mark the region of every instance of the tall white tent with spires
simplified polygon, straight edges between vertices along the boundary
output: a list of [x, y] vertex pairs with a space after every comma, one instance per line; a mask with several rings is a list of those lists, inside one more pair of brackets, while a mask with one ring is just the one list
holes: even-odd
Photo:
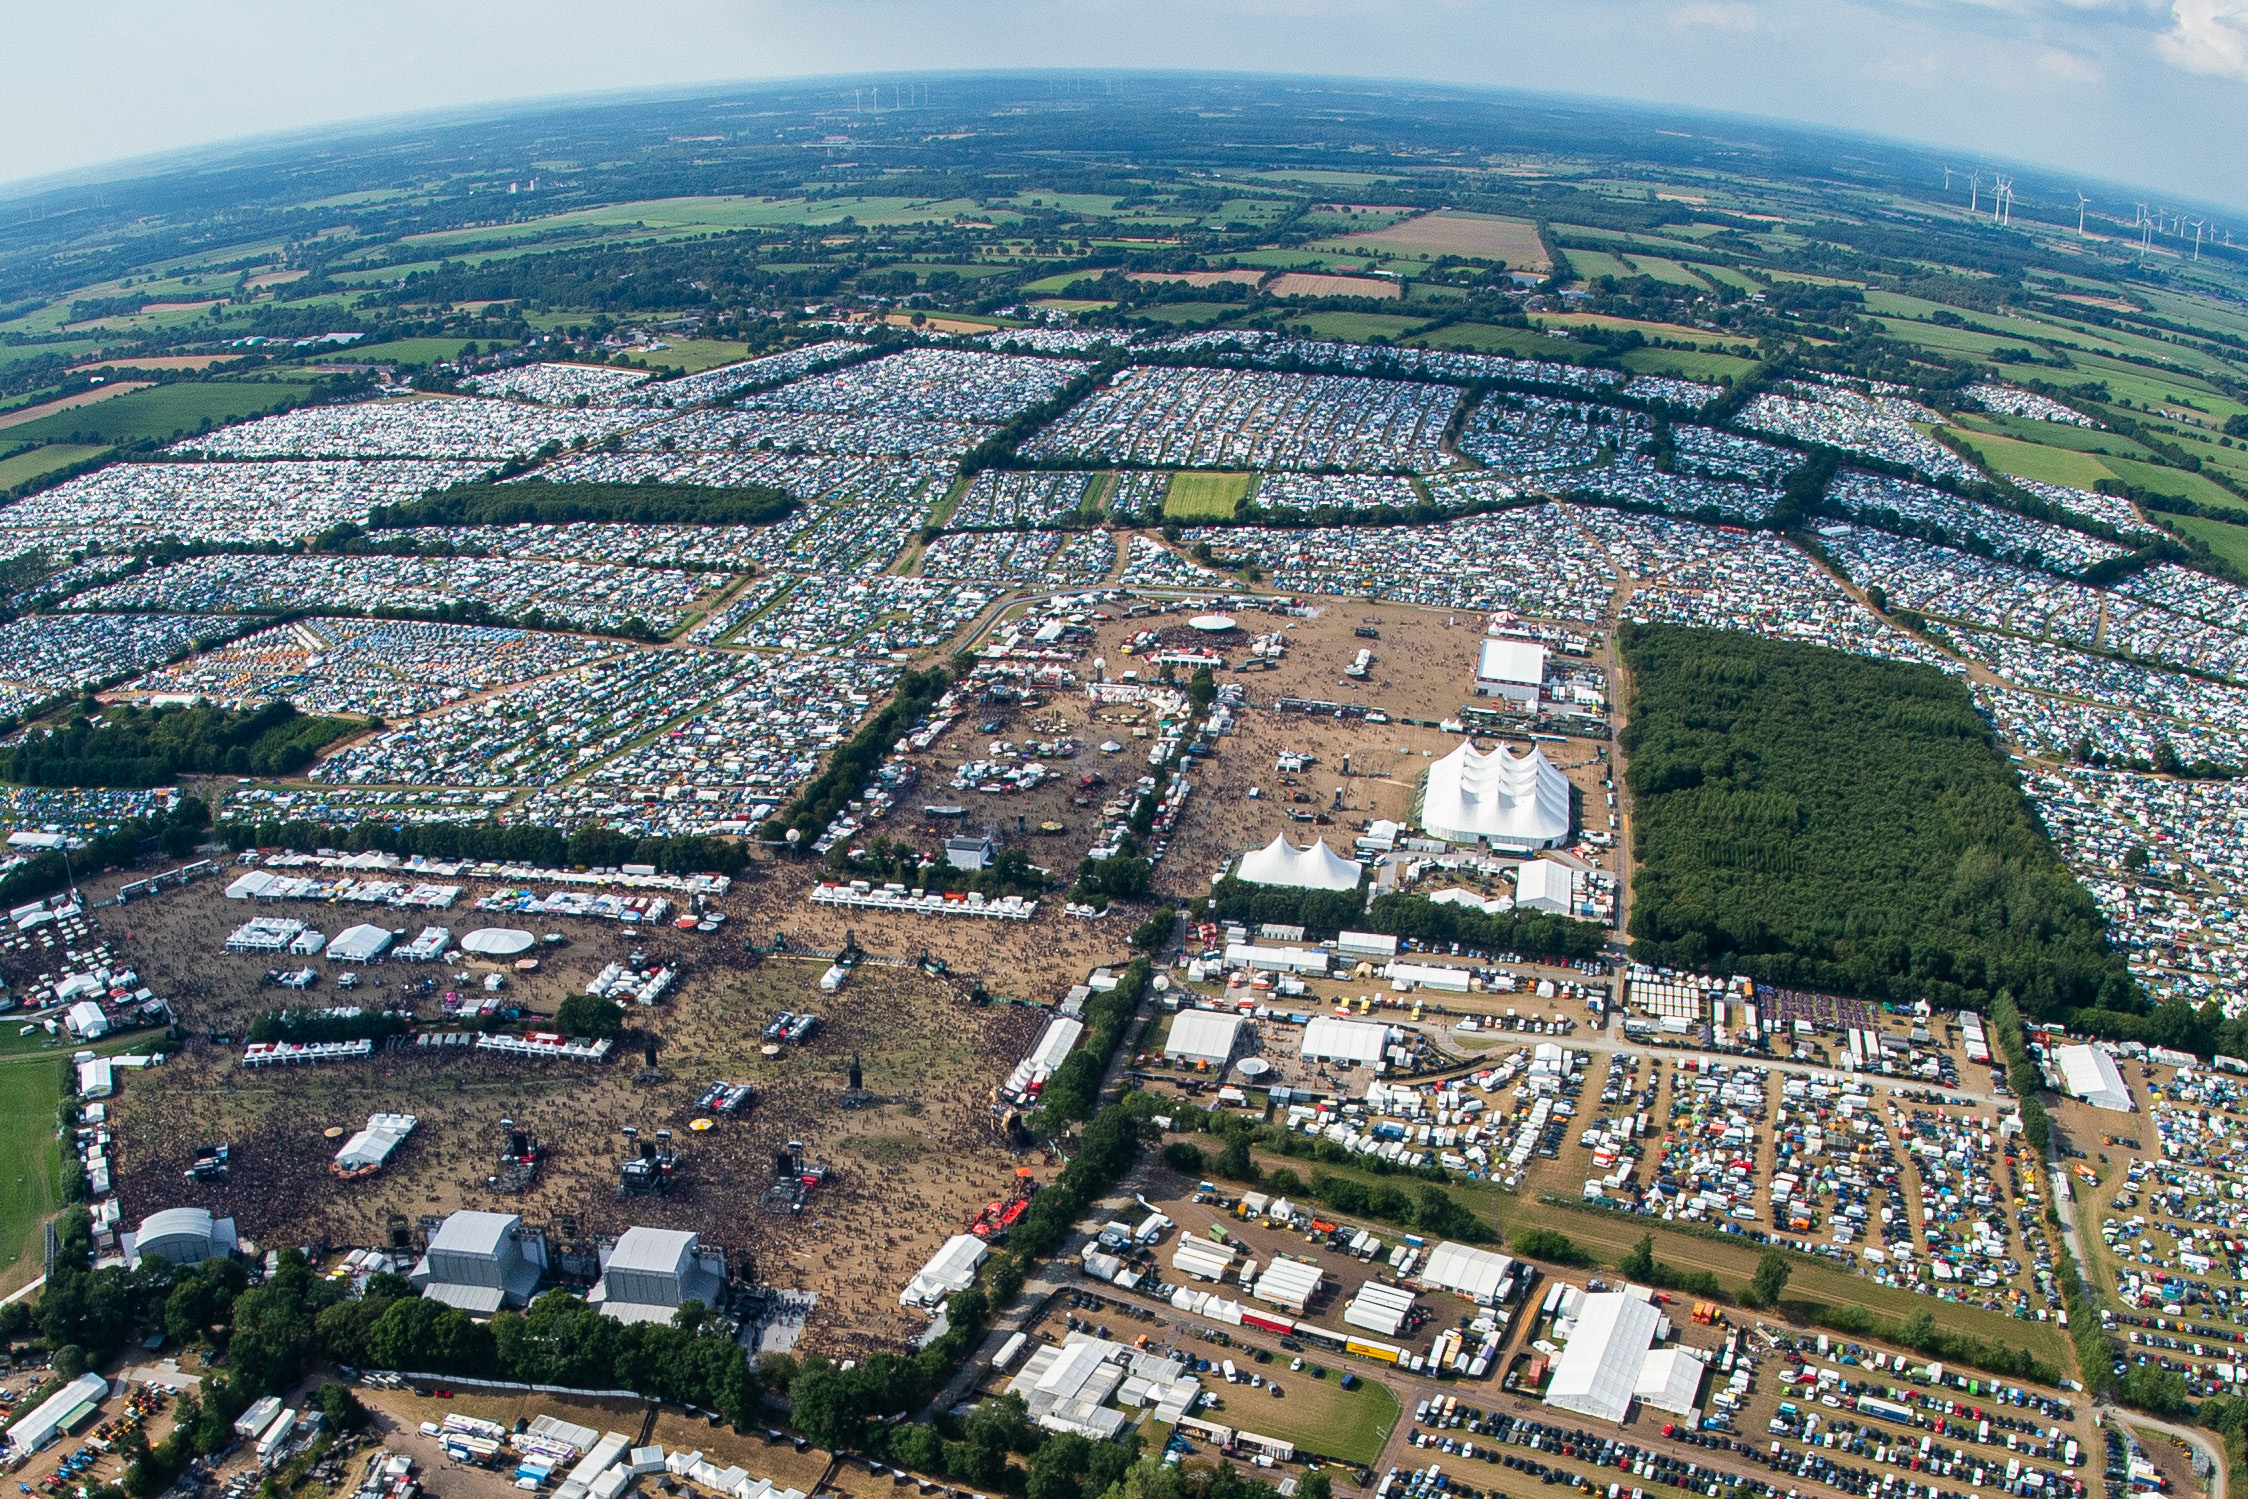
[[1433, 763], [1427, 775], [1420, 820], [1427, 833], [1451, 843], [1476, 844], [1525, 852], [1558, 844], [1567, 838], [1570, 827], [1570, 783], [1536, 745], [1519, 757], [1502, 744], [1488, 754], [1478, 753], [1471, 740], [1463, 740], [1455, 750]]
[[1239, 879], [1256, 884], [1320, 890], [1356, 890], [1362, 878], [1361, 866], [1334, 853], [1322, 838], [1300, 850], [1289, 844], [1284, 834], [1276, 836], [1270, 844], [1244, 855], [1237, 872]]

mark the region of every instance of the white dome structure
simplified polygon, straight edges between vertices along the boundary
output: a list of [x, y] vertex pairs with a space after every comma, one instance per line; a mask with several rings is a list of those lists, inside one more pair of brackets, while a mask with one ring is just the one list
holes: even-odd
[[1537, 746], [1518, 758], [1503, 744], [1487, 755], [1478, 752], [1471, 741], [1466, 740], [1429, 768], [1420, 819], [1427, 833], [1451, 843], [1477, 844], [1522, 851], [1555, 846], [1568, 836], [1570, 824], [1570, 783]]
[[1269, 845], [1244, 855], [1237, 871], [1238, 878], [1251, 883], [1292, 888], [1341, 891], [1357, 889], [1362, 877], [1361, 866], [1334, 853], [1321, 838], [1308, 848], [1298, 849], [1289, 844], [1284, 835], [1277, 835]]

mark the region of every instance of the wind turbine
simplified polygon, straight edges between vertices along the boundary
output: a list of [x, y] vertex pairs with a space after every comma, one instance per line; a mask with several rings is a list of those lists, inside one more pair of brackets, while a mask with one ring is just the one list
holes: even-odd
[[1979, 210], [1980, 170], [1970, 175], [1971, 194], [1970, 214], [1973, 215]]
[[2010, 222], [2010, 201], [2012, 194], [2012, 177], [1994, 174], [1994, 223], [2005, 224]]
[[2182, 221], [2191, 223], [2195, 230], [2194, 251], [2193, 258], [2197, 263], [2206, 219], [2195, 219], [2190, 221]]
[[2079, 238], [2085, 237], [2085, 213], [2089, 200], [2080, 190], [2075, 190], [2079, 200]]

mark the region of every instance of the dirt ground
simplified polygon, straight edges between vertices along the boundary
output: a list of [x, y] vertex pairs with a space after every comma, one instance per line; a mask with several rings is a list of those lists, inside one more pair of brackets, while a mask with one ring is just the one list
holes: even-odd
[[[446, 1385], [444, 1395], [364, 1388], [357, 1392], [376, 1417], [381, 1445], [415, 1459], [428, 1486], [444, 1499], [514, 1499], [517, 1493], [509, 1471], [456, 1465], [445, 1457], [439, 1439], [421, 1435], [420, 1422], [441, 1422], [446, 1414], [467, 1415], [512, 1427], [516, 1421], [550, 1415], [600, 1431], [617, 1431], [637, 1439], [647, 1418], [644, 1402], [477, 1390]], [[788, 1438], [757, 1432], [743, 1434], [666, 1407], [658, 1412], [649, 1440], [667, 1451], [699, 1451], [719, 1466], [738, 1465], [753, 1476], [809, 1494], [819, 1490], [865, 1497], [894, 1492], [890, 1478], [875, 1479], [862, 1465], [836, 1462], [833, 1454]]]
[[[645, 936], [652, 957], [678, 938], [686, 974], [664, 1004], [628, 1017], [635, 1030], [607, 1065], [408, 1048], [315, 1068], [242, 1069], [238, 1044], [210, 1042], [210, 1033], [236, 1034], [284, 992], [257, 986], [263, 963], [215, 951], [243, 906], [218, 899], [216, 882], [103, 914], [109, 934], [159, 992], [171, 996], [190, 1040], [168, 1065], [127, 1076], [110, 1114], [118, 1133], [117, 1186], [131, 1222], [166, 1206], [193, 1204], [236, 1217], [241, 1234], [260, 1245], [382, 1246], [396, 1228], [467, 1207], [516, 1212], [558, 1241], [584, 1243], [635, 1224], [694, 1229], [772, 1285], [820, 1293], [809, 1347], [891, 1346], [922, 1324], [896, 1307], [897, 1290], [936, 1246], [1010, 1182], [1016, 1164], [988, 1108], [993, 1087], [1036, 1038], [1046, 1015], [1010, 1005], [973, 1006], [962, 989], [904, 964], [866, 963], [837, 995], [816, 988], [825, 961], [773, 958], [748, 967], [737, 928], [709, 936], [571, 925], [573, 942], [516, 995], [547, 1006]], [[329, 1176], [330, 1127], [351, 1131], [376, 1111], [415, 1113], [422, 1125], [382, 1173], [348, 1184]], [[670, 1197], [619, 1200], [614, 1183], [626, 1126], [673, 1129], [684, 1163]], [[759, 1211], [772, 1149], [794, 1139], [838, 1173], [794, 1218]], [[506, 1197], [488, 1189], [506, 1118], [534, 1134], [552, 1155], [528, 1193]], [[752, 1082], [758, 1095], [747, 1115], [698, 1134], [687, 1130], [700, 1089], [715, 1079]], [[762, 1026], [782, 1008], [821, 1014], [824, 1023], [807, 1043], [762, 1056]], [[229, 1142], [235, 1166], [224, 1183], [192, 1183], [182, 1175], [200, 1142]], [[356, 997], [382, 1002], [419, 969], [383, 963]], [[846, 1107], [847, 1069], [859, 1056], [873, 1105]], [[658, 1041], [661, 1075], [642, 1083], [641, 1033]], [[336, 1002], [328, 980], [313, 996]]]

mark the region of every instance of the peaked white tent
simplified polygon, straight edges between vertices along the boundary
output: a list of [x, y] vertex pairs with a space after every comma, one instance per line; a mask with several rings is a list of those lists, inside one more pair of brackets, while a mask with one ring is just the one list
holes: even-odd
[[1361, 866], [1334, 853], [1321, 838], [1305, 849], [1293, 848], [1281, 834], [1268, 845], [1243, 856], [1237, 874], [1242, 880], [1258, 884], [1320, 890], [1352, 890], [1358, 888], [1362, 875]]
[[1546, 1397], [1547, 1404], [1613, 1422], [1622, 1422], [1629, 1412], [1646, 1359], [1662, 1318], [1655, 1305], [1619, 1291], [1585, 1295], [1577, 1324], [1555, 1367]]
[[1457, 748], [1429, 767], [1420, 820], [1430, 834], [1451, 843], [1476, 843], [1521, 850], [1554, 846], [1567, 837], [1570, 821], [1570, 786], [1566, 778], [1536, 746], [1518, 758], [1503, 744], [1487, 755], [1478, 752], [1471, 741], [1463, 740]]

